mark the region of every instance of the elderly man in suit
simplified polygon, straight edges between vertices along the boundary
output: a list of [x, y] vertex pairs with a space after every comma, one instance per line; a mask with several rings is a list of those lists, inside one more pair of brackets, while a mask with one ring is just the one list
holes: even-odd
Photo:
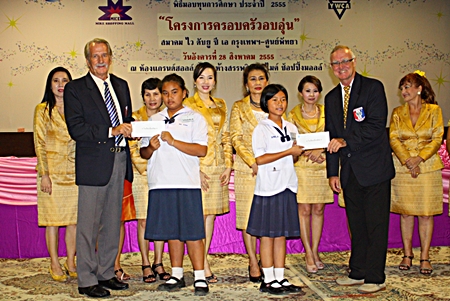
[[112, 61], [112, 51], [109, 43], [105, 40], [97, 38], [87, 43], [84, 51], [89, 73], [65, 86], [64, 101], [65, 116], [70, 136], [76, 141], [76, 183], [79, 187], [78, 215], [76, 240], [77, 256], [78, 287], [79, 293], [94, 297], [105, 297], [111, 294], [107, 288], [115, 290], [127, 289], [129, 284], [121, 282], [114, 277], [114, 261], [117, 253], [119, 236], [124, 179], [131, 181], [133, 176], [129, 148], [126, 138], [130, 137], [132, 128], [130, 123], [132, 110], [129, 88], [127, 82], [109, 73], [109, 68]]
[[388, 108], [384, 88], [380, 81], [364, 77], [356, 72], [356, 58], [350, 48], [338, 44], [331, 53], [331, 66], [334, 74], [341, 82], [325, 96], [325, 130], [329, 131], [331, 140], [328, 146], [327, 157], [327, 175], [331, 189], [338, 194], [343, 189], [346, 210], [351, 236], [350, 275], [336, 279], [337, 284], [344, 286], [360, 285], [358, 289], [359, 293], [372, 293], [386, 289], [384, 271], [387, 251], [390, 205], [391, 179], [395, 176], [395, 172], [386, 127]]

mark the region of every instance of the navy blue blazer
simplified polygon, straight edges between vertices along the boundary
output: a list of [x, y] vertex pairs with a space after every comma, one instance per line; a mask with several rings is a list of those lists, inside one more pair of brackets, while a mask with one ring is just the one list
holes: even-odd
[[[97, 86], [89, 73], [87, 75], [66, 84], [64, 94], [64, 112], [67, 125], [70, 136], [76, 141], [75, 167], [76, 175], [76, 184], [90, 186], [104, 186], [109, 182], [113, 169], [115, 153], [109, 151], [115, 144], [114, 137], [108, 138], [109, 129], [112, 125], [102, 96]], [[132, 107], [130, 93], [128, 85], [126, 81], [115, 76], [109, 73], [111, 83], [119, 102], [122, 115], [124, 122], [129, 122], [133, 120], [131, 116], [132, 112]], [[126, 142], [127, 165], [125, 178], [131, 182], [133, 179], [133, 175], [128, 142]]]
[[[325, 96], [325, 130], [330, 132], [330, 139], [337, 138], [342, 138], [346, 140], [347, 146], [332, 154], [327, 153], [327, 177], [340, 176], [341, 184], [344, 189], [348, 181], [349, 174], [351, 168], [361, 186], [371, 186], [393, 178], [395, 174], [393, 163], [392, 154], [386, 129], [388, 110], [386, 97], [383, 85], [380, 81], [362, 76], [356, 73], [351, 90], [348, 111], [346, 129], [343, 125], [343, 108], [342, 89], [340, 83]], [[363, 111], [365, 115], [364, 119], [354, 116], [354, 111], [359, 112]], [[339, 163], [340, 165], [340, 175], [339, 174]]]

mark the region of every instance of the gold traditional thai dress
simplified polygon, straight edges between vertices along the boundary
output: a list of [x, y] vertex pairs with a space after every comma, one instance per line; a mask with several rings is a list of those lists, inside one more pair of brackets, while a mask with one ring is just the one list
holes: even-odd
[[[72, 140], [68, 132], [64, 116], [60, 114], [56, 107], [53, 108], [51, 117], [50, 119], [47, 103], [41, 103], [36, 106], [34, 116], [34, 138], [35, 150], [37, 158], [37, 185], [38, 207], [38, 222], [39, 226], [62, 226], [73, 225], [77, 223], [78, 193], [78, 187], [75, 183], [75, 141]], [[49, 175], [52, 183], [52, 193], [50, 195], [41, 191], [41, 180], [43, 175]]]
[[[422, 106], [419, 117], [414, 127], [410, 118], [409, 106], [407, 103], [394, 109], [392, 115], [390, 125], [390, 145], [394, 152], [394, 164], [396, 171], [396, 175], [392, 182], [392, 189], [391, 212], [402, 214], [417, 216], [431, 216], [443, 213], [443, 187], [441, 170], [444, 166], [438, 153], [443, 138], [444, 130], [442, 112], [439, 106], [422, 102]], [[420, 173], [417, 178], [412, 178], [408, 168], [405, 165], [407, 159], [413, 156], [420, 156], [424, 161], [419, 164], [420, 169]]]
[[[137, 219], [147, 219], [148, 197], [148, 190], [147, 169], [147, 165], [148, 159], [143, 159], [140, 155], [140, 145], [138, 140], [129, 140], [129, 144], [132, 163], [133, 169], [134, 177], [132, 185], [132, 189]], [[144, 105], [138, 111], [133, 112], [132, 117], [137, 121], [148, 121], [148, 118], [146, 110], [146, 106]]]
[[[303, 156], [300, 156], [298, 161], [294, 165], [298, 180], [297, 202], [306, 204], [325, 203], [333, 203], [333, 192], [329, 186], [326, 174], [326, 161], [320, 164], [307, 161], [307, 157]], [[301, 104], [299, 104], [292, 109], [288, 115], [288, 120], [297, 126], [299, 134], [323, 132], [325, 127], [324, 105], [317, 104], [319, 111], [319, 117], [312, 119], [304, 119], [302, 115]]]
[[200, 170], [210, 178], [208, 181], [209, 187], [208, 192], [202, 191], [203, 211], [205, 215], [212, 215], [223, 214], [229, 212], [229, 194], [228, 185], [221, 186], [220, 177], [227, 168], [232, 168], [232, 150], [227, 113], [227, 107], [225, 101], [221, 99], [211, 97], [217, 108], [207, 108], [197, 93], [193, 96], [185, 99], [183, 103], [186, 106], [198, 112], [204, 117], [207, 122], [208, 128], [208, 148], [206, 156], [200, 158]]
[[232, 107], [230, 119], [230, 132], [232, 145], [236, 151], [236, 155], [233, 166], [234, 170], [234, 180], [236, 207], [236, 229], [247, 229], [248, 220], [252, 203], [256, 181], [256, 176], [252, 177], [252, 170], [251, 166], [256, 162], [253, 152], [252, 145], [252, 134], [254, 129], [260, 120], [267, 118], [267, 114], [263, 112], [253, 111], [250, 105], [250, 95], [243, 99], [235, 102]]

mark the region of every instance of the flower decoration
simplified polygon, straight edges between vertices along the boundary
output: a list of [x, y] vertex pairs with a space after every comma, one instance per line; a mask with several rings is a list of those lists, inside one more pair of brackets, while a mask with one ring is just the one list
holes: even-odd
[[415, 70], [414, 73], [426, 78], [425, 73], [424, 71], [419, 70]]

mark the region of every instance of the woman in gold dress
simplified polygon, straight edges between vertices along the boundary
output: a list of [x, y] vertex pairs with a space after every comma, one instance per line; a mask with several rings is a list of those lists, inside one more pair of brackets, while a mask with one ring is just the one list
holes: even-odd
[[[301, 234], [301, 238], [305, 251], [306, 270], [310, 273], [317, 273], [318, 270], [324, 269], [324, 265], [319, 257], [318, 248], [322, 233], [324, 221], [324, 215], [325, 203], [333, 203], [333, 193], [329, 187], [326, 175], [326, 167], [324, 149], [306, 150], [295, 164], [295, 168], [298, 179], [298, 190], [297, 197], [299, 216]], [[293, 108], [288, 115], [288, 120], [297, 126], [299, 134], [323, 132], [325, 125], [324, 106], [317, 103], [319, 99], [322, 88], [320, 80], [314, 76], [308, 75], [301, 80], [298, 86], [298, 90], [303, 99], [302, 103]]]
[[256, 254], [256, 238], [246, 232], [254, 191], [258, 169], [252, 148], [252, 137], [253, 131], [260, 120], [266, 119], [268, 114], [263, 112], [260, 107], [260, 101], [262, 90], [268, 85], [269, 75], [267, 68], [258, 62], [245, 67], [243, 75], [243, 83], [246, 90], [246, 96], [241, 100], [235, 102], [232, 108], [230, 118], [230, 129], [231, 141], [236, 153], [233, 167], [234, 169], [234, 181], [236, 204], [236, 228], [242, 231], [243, 238], [247, 253], [249, 257], [249, 279], [253, 282], [261, 282], [261, 273]]
[[208, 283], [213, 283], [217, 282], [217, 278], [212, 272], [207, 257], [211, 243], [216, 215], [229, 212], [229, 196], [228, 185], [230, 177], [232, 165], [232, 149], [229, 130], [227, 114], [227, 107], [225, 101], [211, 96], [211, 91], [215, 88], [217, 75], [215, 67], [211, 63], [204, 62], [197, 64], [193, 75], [196, 91], [195, 95], [184, 100], [184, 105], [200, 113], [205, 119], [208, 125], [208, 150], [205, 157], [200, 158], [200, 162], [202, 193], [202, 199], [204, 216], [205, 232], [205, 276]]
[[390, 144], [394, 152], [394, 162], [396, 170], [396, 176], [392, 181], [392, 193], [391, 212], [401, 214], [401, 229], [404, 252], [403, 258], [399, 266], [399, 270], [409, 270], [412, 265], [413, 256], [412, 245], [412, 238], [414, 227], [414, 217], [418, 215], [418, 223], [421, 248], [420, 259], [420, 274], [430, 275], [433, 271], [429, 259], [429, 250], [433, 232], [434, 216], [443, 212], [442, 195], [442, 176], [441, 171], [443, 164], [440, 157], [437, 153], [441, 145], [444, 131], [442, 112], [435, 99], [435, 95], [428, 80], [423, 72], [417, 71], [404, 76], [400, 81], [399, 88], [405, 104], [394, 109], [391, 117], [390, 128]]
[[[150, 267], [149, 254], [149, 241], [144, 238], [146, 223], [148, 200], [147, 159], [143, 159], [140, 155], [139, 141], [129, 141], [130, 145], [131, 160], [133, 165], [134, 177], [132, 188], [136, 211], [136, 217], [138, 221], [138, 242], [142, 260], [143, 281], [147, 283], [152, 283], [156, 281], [156, 274], [162, 280], [169, 280], [170, 274], [165, 272], [162, 262], [162, 258], [164, 245], [164, 241], [154, 241], [154, 258], [153, 263]], [[139, 110], [133, 112], [132, 117], [137, 121], [147, 121], [154, 114], [160, 111], [162, 103], [160, 88], [161, 80], [157, 78], [149, 78], [142, 83], [141, 92], [144, 104]]]
[[[75, 243], [78, 201], [78, 188], [75, 184], [75, 142], [69, 135], [65, 121], [63, 96], [65, 84], [72, 79], [68, 70], [62, 67], [57, 67], [50, 72], [47, 78], [44, 96], [42, 102], [36, 106], [34, 114], [34, 141], [37, 160], [38, 222], [39, 226], [46, 226], [46, 242], [51, 261], [49, 271], [52, 278], [56, 281], [67, 281], [66, 273], [73, 278], [77, 278], [75, 259], [76, 247]], [[58, 245], [59, 237], [58, 232], [60, 226], [66, 226], [65, 239], [67, 254], [67, 259], [61, 268], [58, 256]]]
[[[446, 144], [446, 148], [448, 153], [450, 154], [450, 131], [447, 131], [446, 142], [447, 140]], [[450, 119], [447, 125], [447, 127], [450, 127]]]
[[[447, 152], [449, 155], [450, 157], [450, 130], [448, 130], [449, 127], [450, 129], [450, 120], [449, 120], [447, 125], [447, 143], [446, 141]], [[450, 204], [448, 207], [448, 216], [450, 216]]]
[[[447, 131], [446, 142], [446, 148], [448, 153], [450, 154], [450, 131]], [[450, 127], [450, 119], [447, 125], [447, 127]]]

